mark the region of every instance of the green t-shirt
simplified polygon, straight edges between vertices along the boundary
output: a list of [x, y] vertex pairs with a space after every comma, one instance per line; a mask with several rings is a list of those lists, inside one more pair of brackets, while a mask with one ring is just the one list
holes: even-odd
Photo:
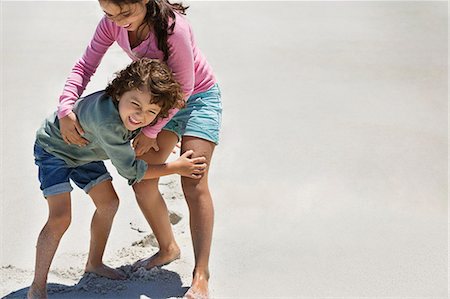
[[73, 111], [76, 115], [85, 133], [83, 137], [89, 141], [88, 145], [84, 147], [80, 147], [76, 145], [69, 145], [65, 143], [61, 136], [59, 125], [59, 121], [56, 112], [45, 120], [36, 135], [36, 141], [43, 149], [57, 157], [62, 159], [71, 167], [76, 167], [90, 162], [110, 159], [112, 163], [116, 168], [119, 174], [128, 179], [130, 185], [140, 181], [144, 175], [148, 166], [146, 162], [142, 160], [136, 159], [135, 152], [131, 146], [130, 142], [141, 130], [130, 131], [125, 128], [119, 114], [117, 106], [112, 99], [103, 91], [99, 91], [78, 100], [75, 105]]

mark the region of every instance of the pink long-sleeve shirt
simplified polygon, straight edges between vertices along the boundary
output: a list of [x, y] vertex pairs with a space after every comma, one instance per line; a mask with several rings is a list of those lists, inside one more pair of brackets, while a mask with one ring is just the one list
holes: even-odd
[[[118, 26], [106, 17], [102, 17], [90, 42], [83, 55], [75, 65], [67, 80], [62, 94], [59, 100], [58, 117], [62, 118], [71, 112], [74, 104], [82, 94], [109, 47], [116, 41], [133, 61], [144, 57], [163, 60], [164, 56], [163, 52], [158, 49], [156, 37], [152, 34], [137, 47], [131, 48], [128, 36], [128, 31], [124, 28]], [[190, 25], [184, 17], [176, 13], [174, 30], [172, 35], [168, 35], [169, 56], [166, 62], [171, 69], [175, 78], [180, 84], [187, 100], [190, 95], [206, 91], [213, 86], [216, 82], [213, 72], [206, 59], [196, 45]], [[155, 138], [164, 126], [176, 113], [179, 109], [171, 109], [167, 118], [159, 119], [157, 123], [152, 126], [148, 126], [143, 129], [143, 133], [148, 137]]]

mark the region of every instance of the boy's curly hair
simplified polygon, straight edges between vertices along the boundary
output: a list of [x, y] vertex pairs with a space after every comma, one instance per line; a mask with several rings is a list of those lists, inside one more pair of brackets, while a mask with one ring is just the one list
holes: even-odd
[[108, 95], [112, 97], [114, 101], [118, 102], [119, 98], [126, 92], [135, 89], [145, 90], [145, 86], [151, 96], [150, 103], [159, 105], [162, 109], [153, 123], [154, 124], [158, 118], [164, 118], [168, 116], [168, 111], [173, 108], [182, 108], [184, 101], [184, 96], [180, 84], [176, 82], [171, 71], [166, 64], [154, 59], [143, 58], [129, 64], [126, 68], [116, 73], [115, 77], [108, 85], [105, 90]]

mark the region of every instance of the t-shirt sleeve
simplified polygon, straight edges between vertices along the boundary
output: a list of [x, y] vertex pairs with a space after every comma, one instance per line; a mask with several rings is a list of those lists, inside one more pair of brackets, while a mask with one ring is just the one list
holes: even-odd
[[148, 166], [145, 161], [137, 159], [134, 151], [131, 146], [130, 141], [123, 139], [123, 131], [115, 125], [111, 124], [103, 124], [97, 127], [97, 137], [101, 146], [108, 156], [120, 175], [128, 180], [129, 186], [140, 181], [146, 173]]
[[82, 94], [101, 61], [104, 55], [108, 49], [115, 41], [113, 25], [105, 16], [99, 23], [91, 40], [84, 53], [74, 66], [69, 76], [66, 81], [62, 94], [59, 99], [58, 114], [58, 118], [62, 118], [71, 112], [74, 104], [76, 101]]

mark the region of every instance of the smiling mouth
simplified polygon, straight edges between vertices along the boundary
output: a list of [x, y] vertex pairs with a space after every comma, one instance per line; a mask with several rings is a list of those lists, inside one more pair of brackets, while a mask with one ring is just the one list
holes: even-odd
[[125, 29], [130, 27], [131, 25], [131, 23], [127, 24], [121, 27], [125, 28]]
[[129, 116], [128, 119], [131, 124], [136, 126], [142, 124], [142, 122], [135, 119], [131, 116]]

